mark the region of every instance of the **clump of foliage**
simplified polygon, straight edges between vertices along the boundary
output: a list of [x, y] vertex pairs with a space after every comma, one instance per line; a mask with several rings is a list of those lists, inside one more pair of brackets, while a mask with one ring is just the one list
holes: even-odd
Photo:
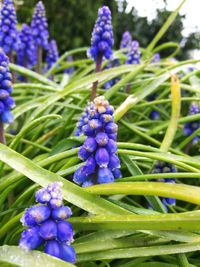
[[[199, 70], [194, 66], [199, 60], [176, 61], [171, 59], [177, 52], [178, 44], [168, 43], [157, 45], [174, 20], [184, 2], [172, 13], [147, 47], [140, 47], [135, 41], [120, 49], [113, 50], [112, 43], [107, 60], [103, 53], [106, 44], [96, 35], [101, 44], [94, 61], [86, 56], [87, 48], [77, 48], [66, 52], [58, 58], [58, 51], [49, 58], [49, 62], [42, 62], [41, 52], [46, 53], [50, 46], [40, 47], [34, 58], [37, 62], [29, 68], [23, 63], [19, 65], [12, 63], [5, 67], [9, 62], [3, 51], [0, 60], [0, 83], [3, 90], [3, 78], [10, 81], [9, 86], [13, 88], [12, 96], [17, 106], [12, 110], [14, 117], [13, 123], [7, 124], [1, 118], [0, 169], [0, 207], [0, 263], [15, 266], [76, 266], [153, 267], [199, 266], [200, 195], [199, 182], [200, 175], [199, 150], [199, 100]], [[166, 58], [156, 56], [163, 48], [172, 50], [172, 55]], [[133, 54], [138, 59], [126, 62], [133, 50], [133, 44], [137, 44]], [[11, 75], [4, 77], [10, 68], [13, 75], [13, 86], [11, 84]], [[5, 92], [0, 92], [0, 103], [4, 103]], [[103, 23], [108, 20], [102, 16], [101, 27], [105, 30]], [[110, 35], [104, 34], [109, 44]], [[25, 247], [38, 250], [25, 251]], [[11, 60], [16, 55], [13, 48]], [[110, 64], [113, 60], [117, 60], [117, 64]], [[35, 205], [35, 197], [40, 204]], [[43, 253], [43, 244], [47, 253]], [[110, 86], [104, 86], [111, 81]], [[62, 184], [62, 189], [56, 187]], [[151, 117], [152, 112], [157, 115]]]

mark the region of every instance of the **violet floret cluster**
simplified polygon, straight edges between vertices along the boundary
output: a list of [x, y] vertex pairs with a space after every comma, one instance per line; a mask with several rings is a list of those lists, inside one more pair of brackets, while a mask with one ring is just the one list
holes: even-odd
[[14, 49], [15, 52], [18, 48], [20, 43], [19, 42], [19, 36], [17, 28], [17, 20], [15, 8], [13, 4], [12, 0], [4, 0], [2, 7], [0, 11], [0, 46], [8, 56]]
[[[165, 162], [159, 161], [158, 161], [154, 167], [153, 173], [176, 173], [177, 171], [177, 169], [173, 164]], [[175, 205], [176, 203], [176, 199], [172, 198], [166, 198], [162, 197], [160, 198], [164, 206], [167, 208], [167, 205]], [[163, 178], [165, 179], [160, 179], [157, 181], [162, 182], [171, 183], [175, 183], [175, 179], [171, 178]]]
[[39, 1], [36, 6], [34, 12], [33, 17], [31, 23], [31, 27], [33, 38], [34, 36], [35, 44], [38, 46], [36, 47], [41, 47], [45, 49], [49, 48], [48, 47], [48, 37], [49, 39], [48, 25], [47, 21], [45, 8], [42, 2], [43, 1]]
[[0, 49], [0, 121], [4, 123], [11, 123], [13, 120], [13, 115], [11, 112], [11, 107], [12, 109], [15, 105], [14, 99], [10, 96], [11, 93], [13, 89], [12, 84], [12, 76], [9, 67], [9, 60], [8, 58], [2, 49]]
[[[194, 132], [200, 128], [200, 121], [198, 120], [193, 120], [195, 121], [187, 122], [185, 123], [184, 128], [184, 132], [185, 136], [189, 136], [194, 133]], [[188, 115], [192, 115], [199, 114], [200, 112], [200, 106], [196, 103], [192, 103], [190, 106]], [[195, 144], [197, 141], [198, 143], [199, 138], [200, 137], [196, 136], [192, 139], [192, 143]]]
[[31, 29], [27, 24], [23, 24], [19, 35], [20, 41], [20, 46], [17, 52], [17, 64], [25, 67], [32, 68], [37, 62], [37, 52], [35, 44]]
[[73, 236], [74, 234], [72, 225], [65, 220], [72, 215], [71, 209], [68, 207], [63, 205], [62, 190], [61, 191], [62, 182], [53, 182], [46, 187], [41, 189], [37, 191], [35, 195], [36, 201], [40, 203], [39, 205], [36, 205], [26, 209], [24, 214], [21, 219], [22, 224], [28, 228], [23, 231], [21, 235], [21, 239], [19, 241], [19, 246], [26, 250], [32, 250], [44, 244], [44, 252], [50, 255], [61, 259], [68, 262], [74, 263], [76, 260], [76, 255], [74, 249], [70, 244], [73, 240]]
[[139, 48], [139, 42], [135, 40], [133, 41], [132, 41], [128, 51], [127, 56], [126, 64], [140, 64], [140, 60], [141, 54]]
[[101, 7], [98, 12], [98, 17], [93, 30], [92, 34], [91, 43], [91, 47], [88, 49], [87, 54], [88, 56], [96, 61], [99, 57], [106, 57], [104, 58], [109, 59], [112, 57], [113, 53], [112, 48], [114, 44], [113, 32], [112, 28], [111, 13], [110, 9], [106, 6]]
[[129, 48], [131, 45], [132, 39], [131, 35], [129, 31], [127, 31], [123, 33], [122, 38], [120, 44], [120, 49]]
[[49, 43], [47, 51], [46, 59], [47, 67], [46, 69], [49, 70], [57, 61], [59, 57], [59, 55], [56, 41], [55, 40], [51, 40]]
[[117, 155], [117, 145], [116, 143], [118, 126], [114, 123], [113, 116], [114, 109], [103, 96], [101, 96], [94, 99], [94, 100], [85, 111], [84, 116], [85, 123], [79, 128], [84, 134], [87, 137], [83, 144], [79, 150], [78, 155], [81, 160], [85, 162], [85, 164], [76, 170], [73, 177], [74, 182], [83, 186], [84, 187], [96, 184], [109, 183], [114, 182], [115, 178], [121, 178], [120, 161]]

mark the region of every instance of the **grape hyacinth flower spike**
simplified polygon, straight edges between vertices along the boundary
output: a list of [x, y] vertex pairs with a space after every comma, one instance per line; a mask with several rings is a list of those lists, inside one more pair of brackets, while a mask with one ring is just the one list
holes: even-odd
[[[132, 42], [132, 38], [130, 32], [127, 31], [123, 33], [122, 38], [120, 45], [120, 49], [122, 49], [126, 48], [126, 49], [130, 47]], [[127, 54], [127, 50], [126, 52], [123, 53], [126, 54]]]
[[[194, 120], [196, 121], [187, 122], [185, 123], [184, 128], [184, 132], [185, 136], [189, 136], [194, 133], [194, 132], [200, 128], [200, 121], [198, 120]], [[193, 115], [198, 114], [200, 113], [200, 106], [196, 103], [195, 102], [191, 104], [189, 110], [189, 115]], [[199, 138], [200, 137], [196, 136], [192, 139], [191, 144], [194, 144], [198, 142]]]
[[38, 2], [35, 8], [33, 16], [31, 23], [31, 28], [37, 50], [37, 61], [38, 65], [37, 68], [37, 72], [41, 73], [42, 69], [41, 65], [42, 63], [42, 50], [45, 49], [45, 51], [48, 47], [48, 40], [49, 36], [47, 20], [46, 15], [45, 8], [41, 0], [40, 2]]
[[[72, 67], [70, 67], [64, 70], [64, 74], [65, 73], [69, 75], [73, 75], [71, 74], [73, 73], [75, 69], [72, 65]], [[68, 63], [73, 62], [73, 57], [74, 56], [70, 55], [67, 57], [67, 61]]]
[[78, 154], [79, 158], [83, 161], [85, 161], [85, 164], [76, 170], [73, 177], [74, 182], [83, 186], [84, 187], [96, 184], [109, 183], [114, 182], [115, 178], [121, 178], [120, 165], [120, 161], [117, 155], [117, 145], [116, 143], [118, 126], [114, 123], [113, 116], [114, 109], [103, 96], [101, 96], [94, 99], [89, 106], [85, 112], [85, 119], [87, 115], [87, 122], [78, 128], [78, 133], [83, 132], [87, 137], [83, 144], [80, 148]]
[[[135, 40], [136, 41], [132, 41], [128, 51], [127, 56], [126, 64], [140, 64], [140, 57], [141, 55], [139, 49], [139, 42]], [[128, 84], [125, 89], [128, 94], [130, 91], [130, 86], [131, 88], [130, 84]]]
[[[112, 48], [114, 44], [114, 41], [112, 28], [111, 13], [110, 9], [106, 6], [102, 6], [98, 11], [98, 17], [93, 30], [92, 35], [91, 42], [91, 46], [88, 50], [87, 53], [88, 57], [92, 58], [96, 63], [96, 72], [98, 72], [101, 70], [101, 66], [103, 58], [110, 59], [112, 58], [113, 54]], [[91, 97], [90, 99], [93, 100], [96, 96], [96, 90], [98, 83], [99, 82], [95, 82], [93, 85]]]
[[17, 20], [15, 8], [13, 4], [12, 0], [4, 0], [2, 7], [0, 11], [0, 18], [1, 16], [0, 23], [0, 46], [9, 57], [11, 62], [13, 62], [13, 51], [17, 51], [18, 48], [20, 43], [19, 42], [19, 36], [17, 28]]
[[32, 250], [42, 245], [44, 246], [44, 252], [50, 255], [61, 259], [67, 262], [75, 263], [76, 259], [76, 255], [74, 249], [70, 244], [73, 240], [73, 234], [74, 236], [72, 225], [65, 220], [72, 215], [71, 209], [68, 207], [63, 205], [62, 192], [61, 188], [62, 184], [61, 182], [53, 182], [46, 187], [41, 189], [36, 192], [35, 196], [36, 200], [39, 204], [26, 209], [24, 214], [21, 219], [22, 224], [28, 228], [23, 231], [21, 235], [21, 239], [19, 241], [19, 246], [26, 250]]
[[10, 124], [13, 120], [13, 116], [11, 112], [11, 108], [15, 106], [15, 103], [13, 99], [10, 95], [13, 89], [12, 84], [12, 76], [9, 67], [9, 60], [4, 52], [0, 47], [0, 141], [1, 143], [5, 143], [5, 138], [4, 134], [3, 123], [7, 123]]
[[[177, 170], [175, 166], [173, 164], [165, 162], [158, 161], [155, 166], [153, 172], [154, 173], [173, 173], [177, 172]], [[176, 199], [172, 198], [166, 198], [162, 197], [160, 198], [162, 202], [166, 209], [167, 209], [167, 205], [175, 205], [176, 203]], [[165, 179], [160, 179], [157, 181], [162, 182], [171, 183], [175, 183], [175, 179], [171, 178], [163, 178]]]
[[151, 62], [152, 63], [156, 63], [160, 61], [160, 54], [159, 53], [155, 53]]
[[56, 41], [55, 40], [51, 40], [49, 43], [46, 57], [46, 61], [47, 65], [46, 70], [49, 70], [57, 61], [59, 57], [59, 55]]
[[126, 64], [140, 64], [140, 56], [141, 56], [139, 48], [139, 42], [135, 40], [133, 41], [132, 41], [130, 46], [129, 49], [127, 56]]
[[37, 59], [36, 48], [31, 30], [31, 29], [27, 24], [23, 24], [19, 35], [20, 41], [20, 46], [17, 52], [17, 63], [18, 65], [26, 67], [31, 68], [37, 63]]

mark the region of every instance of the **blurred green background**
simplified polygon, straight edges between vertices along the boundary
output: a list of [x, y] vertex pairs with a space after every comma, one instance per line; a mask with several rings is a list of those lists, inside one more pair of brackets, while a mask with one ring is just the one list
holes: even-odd
[[[140, 17], [134, 7], [127, 12], [127, 6], [128, 4], [126, 0], [101, 0], [97, 1], [93, 0], [43, 0], [46, 9], [51, 39], [56, 39], [57, 41], [60, 53], [75, 48], [83, 46], [89, 46], [90, 42], [91, 34], [97, 15], [98, 8], [103, 5], [108, 5], [112, 12], [112, 16], [115, 39], [115, 48], [118, 48], [121, 38], [122, 33], [127, 30], [131, 32], [133, 39], [138, 39], [142, 47], [146, 47], [161, 27], [169, 15], [171, 13], [165, 8], [157, 11], [156, 18], [149, 22], [146, 17]], [[181, 43], [181, 50], [178, 55], [178, 59], [185, 59], [189, 57], [189, 53], [191, 50], [200, 48], [200, 33], [196, 32], [192, 33], [186, 38], [182, 36], [183, 24], [184, 15], [178, 15], [175, 21], [168, 31], [159, 42], [159, 44], [170, 41]], [[22, 22], [30, 23], [34, 7], [38, 0], [16, 0], [15, 2], [17, 9], [18, 20], [21, 24]], [[167, 56], [172, 52], [168, 50], [162, 52], [162, 56]]]

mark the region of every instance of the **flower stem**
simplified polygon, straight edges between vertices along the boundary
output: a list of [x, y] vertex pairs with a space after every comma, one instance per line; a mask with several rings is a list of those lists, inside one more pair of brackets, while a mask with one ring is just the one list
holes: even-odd
[[4, 131], [3, 122], [0, 121], [0, 143], [5, 144], [6, 142], [5, 135]]
[[[9, 58], [9, 62], [14, 64], [15, 63], [14, 58], [14, 56], [12, 52], [10, 52], [8, 56]], [[15, 83], [16, 81], [16, 72], [12, 71], [12, 82]]]
[[42, 56], [43, 52], [42, 54], [43, 51], [41, 46], [39, 46], [37, 52], [37, 63], [36, 72], [40, 74], [42, 73]]
[[[93, 101], [96, 96], [97, 91], [98, 81], [96, 81], [93, 83], [91, 95], [90, 98], [90, 100]], [[95, 73], [100, 72], [102, 63], [102, 59], [103, 57], [101, 53], [97, 58], [96, 63], [96, 67], [95, 72], [97, 72]]]

